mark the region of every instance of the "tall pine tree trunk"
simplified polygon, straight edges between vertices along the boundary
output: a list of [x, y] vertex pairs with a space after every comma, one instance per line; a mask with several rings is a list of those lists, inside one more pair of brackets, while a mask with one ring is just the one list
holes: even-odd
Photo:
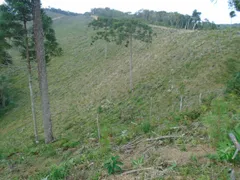
[[190, 18], [187, 23], [186, 28], [187, 29], [189, 29], [189, 25], [190, 25], [191, 18]]
[[193, 27], [193, 30], [195, 30], [197, 23], [196, 21]]
[[33, 0], [33, 14], [34, 34], [35, 44], [37, 61], [38, 63], [38, 69], [39, 83], [41, 96], [42, 110], [43, 120], [45, 139], [45, 143], [50, 143], [55, 140], [54, 139], [52, 129], [52, 124], [51, 117], [49, 100], [48, 89], [47, 73], [46, 68], [45, 54], [44, 43], [44, 37], [42, 24], [41, 13], [41, 9], [40, 0]]
[[6, 106], [6, 99], [3, 93], [2, 100], [2, 107], [5, 108]]
[[130, 91], [133, 92], [133, 86], [132, 71], [132, 61], [133, 57], [132, 44], [132, 34], [130, 34], [129, 41], [130, 45], [129, 43], [130, 47], [130, 61], [129, 65], [130, 71]]
[[31, 104], [32, 114], [34, 126], [35, 141], [36, 143], [40, 142], [38, 140], [38, 134], [36, 118], [35, 105], [33, 92], [32, 85], [32, 70], [29, 54], [29, 47], [27, 31], [26, 21], [24, 21], [25, 38], [26, 52], [27, 65], [28, 67], [27, 66], [28, 72], [29, 86], [30, 94]]

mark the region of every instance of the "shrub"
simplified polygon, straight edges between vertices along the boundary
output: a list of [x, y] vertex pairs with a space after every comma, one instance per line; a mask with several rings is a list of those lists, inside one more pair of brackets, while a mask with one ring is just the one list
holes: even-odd
[[109, 175], [114, 174], [118, 172], [121, 172], [122, 170], [122, 168], [120, 166], [124, 164], [120, 161], [119, 160], [119, 156], [113, 156], [109, 159], [111, 160], [109, 160], [104, 164], [104, 168], [107, 169]]
[[211, 105], [211, 111], [206, 114], [203, 117], [203, 119], [205, 123], [208, 127], [209, 135], [214, 146], [217, 147], [219, 142], [227, 141], [225, 140], [228, 139], [228, 134], [232, 127], [232, 122], [233, 122], [230, 117], [229, 119], [228, 113], [229, 109], [228, 108], [228, 102], [223, 99], [217, 99], [213, 101]]
[[238, 95], [239, 97], [240, 95], [240, 72], [237, 72], [233, 77], [227, 84], [226, 93], [233, 93]]
[[9, 84], [8, 79], [4, 76], [0, 76], [0, 109], [2, 109], [6, 108], [6, 107], [10, 102], [9, 98], [9, 94], [8, 91], [9, 93], [8, 84]]
[[63, 179], [68, 175], [69, 169], [68, 165], [65, 163], [62, 165], [58, 166], [54, 165], [51, 170], [50, 177], [50, 179], [55, 180]]
[[231, 98], [231, 96], [226, 96], [223, 98], [214, 99], [210, 107], [211, 111], [206, 114], [203, 117], [205, 123], [208, 127], [208, 130], [210, 138], [213, 144], [217, 149], [217, 151], [218, 159], [222, 161], [239, 162], [240, 158], [238, 155], [233, 161], [232, 158], [235, 151], [235, 148], [228, 135], [230, 132], [234, 133], [237, 139], [240, 140], [240, 124], [238, 120], [239, 120], [240, 114], [238, 110], [237, 110], [239, 106], [239, 102], [235, 98]]
[[225, 161], [232, 161], [232, 157], [233, 157], [235, 151], [235, 147], [233, 146], [231, 146], [231, 141], [230, 143], [227, 139], [226, 141], [221, 142], [220, 141], [217, 149], [217, 153], [218, 155], [220, 160]]
[[146, 133], [150, 132], [151, 128], [151, 125], [149, 121], [146, 121], [141, 124], [141, 128], [144, 133]]
[[141, 157], [135, 160], [132, 160], [132, 164], [134, 168], [138, 168], [142, 166], [144, 163], [144, 156]]
[[74, 159], [69, 159], [69, 160], [65, 162], [60, 164], [59, 166], [55, 165], [52, 166], [51, 171], [49, 176], [49, 180], [56, 180], [65, 179], [67, 177], [72, 166], [76, 165], [76, 163]]

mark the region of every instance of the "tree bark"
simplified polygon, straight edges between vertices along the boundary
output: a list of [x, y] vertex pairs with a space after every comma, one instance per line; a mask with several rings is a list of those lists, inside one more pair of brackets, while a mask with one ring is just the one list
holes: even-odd
[[130, 40], [129, 38], [130, 48], [130, 62], [129, 66], [130, 70], [130, 91], [133, 92], [133, 87], [132, 72], [132, 61], [133, 57], [132, 44], [132, 34], [130, 34]]
[[42, 24], [41, 13], [41, 8], [40, 0], [33, 0], [33, 14], [34, 34], [35, 44], [36, 56], [38, 64], [38, 70], [39, 82], [41, 98], [42, 110], [43, 121], [45, 138], [45, 143], [50, 143], [54, 141], [54, 139], [52, 129], [52, 124], [51, 117], [49, 100], [48, 89], [47, 73], [46, 68], [45, 54], [44, 43], [44, 37]]
[[3, 93], [2, 98], [2, 107], [5, 108], [6, 106], [6, 99]]
[[24, 21], [25, 38], [26, 52], [27, 65], [28, 73], [29, 85], [30, 95], [31, 105], [32, 115], [34, 126], [35, 141], [36, 143], [40, 142], [38, 140], [38, 136], [37, 125], [36, 118], [35, 105], [33, 92], [32, 85], [32, 70], [29, 54], [29, 45], [28, 41], [27, 30], [26, 21]]
[[187, 27], [186, 25], [187, 28], [185, 29], [189, 29], [189, 25], [190, 25], [191, 18], [190, 18], [187, 23]]
[[196, 21], [193, 27], [193, 30], [195, 30], [197, 23]]

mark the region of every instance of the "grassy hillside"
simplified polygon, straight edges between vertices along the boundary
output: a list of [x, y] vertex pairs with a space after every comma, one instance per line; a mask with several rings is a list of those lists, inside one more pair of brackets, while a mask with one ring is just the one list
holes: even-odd
[[[34, 144], [33, 129], [27, 82], [27, 77], [24, 70], [24, 63], [20, 63], [16, 55], [14, 68], [23, 67], [12, 76], [19, 98], [15, 102], [15, 107], [0, 118], [0, 179], [39, 179], [49, 176], [49, 179], [96, 179], [100, 178], [121, 179], [132, 179], [136, 176], [151, 179], [160, 177], [186, 179], [187, 175], [191, 179], [224, 179], [227, 175], [227, 165], [205, 158], [206, 154], [215, 153], [214, 149], [208, 145], [210, 141], [208, 133], [200, 118], [201, 110], [207, 107], [206, 103], [211, 103], [211, 99], [222, 95], [226, 83], [230, 76], [229, 68], [231, 63], [238, 61], [240, 56], [239, 45], [240, 41], [239, 30], [197, 31], [179, 30], [154, 26], [153, 28], [157, 35], [150, 45], [134, 41], [133, 76], [134, 92], [129, 94], [129, 51], [126, 47], [113, 44], [108, 44], [107, 58], [105, 58], [105, 42], [100, 41], [90, 47], [92, 31], [87, 25], [91, 20], [83, 16], [70, 17], [54, 14], [54, 24], [57, 37], [64, 51], [64, 56], [52, 59], [48, 66], [49, 89], [54, 133], [57, 141], [45, 146], [40, 111], [37, 112], [38, 124], [41, 142], [37, 145]], [[107, 176], [103, 167], [104, 161], [115, 155], [119, 155], [124, 163], [123, 169], [128, 170], [132, 168], [131, 161], [144, 156], [144, 163], [140, 164], [137, 168], [150, 167], [155, 168], [152, 173], [143, 172], [121, 176]], [[151, 143], [147, 141], [138, 144], [133, 148], [129, 148], [125, 145], [137, 138], [137, 140], [167, 135], [183, 136], [183, 137]], [[37, 75], [35, 71], [35, 92], [38, 110], [40, 108], [37, 81]], [[100, 124], [101, 136], [100, 144], [98, 143], [97, 118]], [[161, 174], [164, 168], [172, 172]], [[180, 112], [181, 98], [182, 100], [182, 107]]]

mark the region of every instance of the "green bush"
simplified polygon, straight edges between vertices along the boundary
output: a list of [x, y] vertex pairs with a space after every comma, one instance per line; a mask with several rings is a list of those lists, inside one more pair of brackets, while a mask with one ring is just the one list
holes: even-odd
[[109, 175], [114, 174], [118, 172], [121, 172], [122, 170], [122, 168], [120, 166], [124, 164], [120, 161], [119, 160], [119, 156], [113, 156], [104, 164], [104, 168], [107, 169]]
[[[10, 110], [16, 106], [15, 102], [19, 97], [20, 92], [18, 88], [17, 90], [15, 86], [14, 87], [14, 82], [12, 77], [8, 77], [0, 74], [0, 116], [4, 115], [6, 112]], [[1, 117], [0, 120], [1, 122]]]
[[4, 76], [0, 76], [0, 111], [6, 109], [6, 108], [10, 103], [10, 98], [8, 85], [9, 83], [8, 79]]
[[49, 178], [49, 179], [53, 180], [57, 180], [64, 179], [68, 174], [69, 170], [69, 166], [65, 163], [59, 166], [54, 165], [51, 170], [51, 172]]
[[233, 93], [238, 95], [239, 97], [240, 95], [240, 72], [239, 72], [237, 73], [233, 76], [233, 77], [227, 84], [226, 94], [227, 93]]
[[[224, 161], [235, 162], [240, 162], [240, 156], [238, 155], [234, 158], [236, 159], [232, 159], [236, 150], [236, 148], [233, 144], [233, 142], [229, 139], [224, 140], [226, 141], [220, 142], [218, 143], [217, 152], [218, 155], [220, 160]], [[240, 128], [236, 129], [235, 128], [234, 132], [233, 132], [236, 137], [239, 143]]]
[[146, 121], [141, 124], [141, 128], [144, 133], [149, 133], [151, 130], [151, 125], [149, 121]]
[[5, 158], [4, 154], [0, 152], [0, 161], [5, 159]]
[[227, 141], [225, 140], [229, 138], [228, 137], [229, 130], [230, 132], [233, 127], [233, 122], [231, 118], [230, 119], [228, 114], [229, 108], [229, 103], [223, 98], [214, 100], [213, 101], [211, 105], [211, 111], [206, 114], [202, 117], [206, 125], [207, 125], [210, 138], [214, 146], [217, 147], [219, 142]]
[[217, 153], [218, 155], [220, 160], [225, 161], [232, 161], [232, 157], [233, 157], [235, 151], [235, 147], [233, 146], [231, 146], [231, 142], [227, 140], [222, 142], [221, 143], [220, 141], [217, 149]]
[[72, 167], [77, 164], [73, 158], [65, 162], [60, 164], [59, 166], [55, 165], [52, 166], [51, 171], [49, 176], [49, 180], [58, 180], [65, 179], [68, 175], [71, 168]]
[[236, 98], [236, 94], [235, 96], [227, 96], [213, 100], [210, 107], [210, 111], [207, 113], [202, 117], [208, 129], [209, 136], [212, 143], [216, 148], [217, 150], [218, 159], [222, 161], [239, 162], [240, 158], [239, 156], [235, 158], [237, 159], [232, 160], [233, 155], [235, 151], [235, 148], [228, 135], [230, 132], [234, 133], [237, 139], [240, 140], [240, 124], [238, 120], [239, 120], [240, 115], [239, 106], [239, 102]]
[[135, 168], [140, 168], [144, 163], [144, 156], [142, 156], [134, 160], [132, 160], [132, 166]]

